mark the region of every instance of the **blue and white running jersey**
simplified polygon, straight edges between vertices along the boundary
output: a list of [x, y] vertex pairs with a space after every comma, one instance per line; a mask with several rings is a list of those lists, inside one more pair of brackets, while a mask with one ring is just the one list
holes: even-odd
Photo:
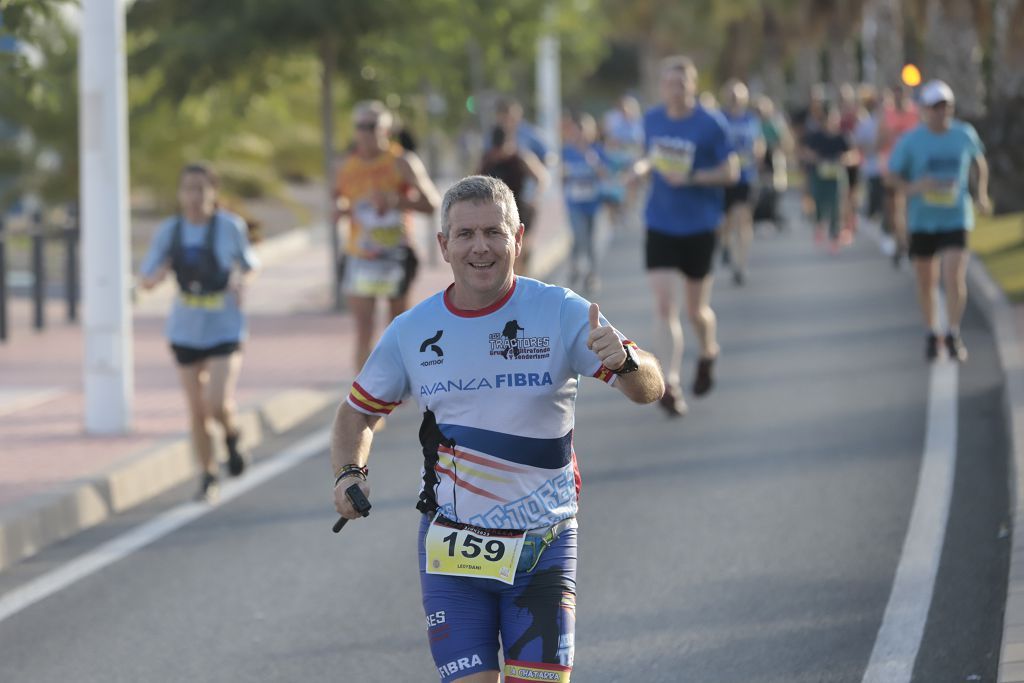
[[422, 412], [431, 411], [447, 443], [439, 446], [436, 454], [425, 448], [421, 494], [451, 520], [494, 529], [536, 529], [576, 515], [580, 482], [573, 445], [574, 411], [579, 375], [592, 376], [611, 384], [615, 377], [587, 347], [590, 303], [570, 290], [518, 276], [508, 294], [489, 308], [473, 311], [458, 310], [449, 299], [450, 290], [434, 295], [398, 317], [388, 326], [354, 383], [347, 401], [352, 408], [369, 415], [387, 415], [407, 397], [415, 397]]

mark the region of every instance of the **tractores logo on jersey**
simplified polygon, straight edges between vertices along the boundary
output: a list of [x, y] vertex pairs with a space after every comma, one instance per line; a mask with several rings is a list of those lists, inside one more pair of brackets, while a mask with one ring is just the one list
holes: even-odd
[[550, 354], [550, 337], [539, 337], [519, 336], [520, 331], [525, 333], [525, 329], [518, 324], [518, 320], [513, 319], [507, 322], [500, 333], [493, 333], [489, 334], [490, 356], [499, 355], [507, 359], [531, 360], [548, 358]]
[[421, 344], [419, 348], [420, 353], [425, 353], [428, 348], [436, 354], [437, 358], [420, 362], [420, 365], [424, 367], [434, 365], [442, 365], [444, 353], [442, 348], [437, 344], [443, 335], [443, 330], [438, 330], [434, 335], [424, 340]]

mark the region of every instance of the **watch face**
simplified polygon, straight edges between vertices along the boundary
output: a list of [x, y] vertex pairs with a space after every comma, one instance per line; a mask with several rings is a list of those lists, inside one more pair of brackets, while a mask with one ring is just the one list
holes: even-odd
[[638, 366], [633, 351], [629, 346], [625, 346], [624, 348], [626, 355], [626, 359], [622, 367], [615, 371], [615, 374], [626, 374], [638, 370]]

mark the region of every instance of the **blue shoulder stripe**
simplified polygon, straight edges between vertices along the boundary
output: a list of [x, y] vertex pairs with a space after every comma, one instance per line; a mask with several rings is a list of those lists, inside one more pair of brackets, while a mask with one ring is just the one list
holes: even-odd
[[463, 446], [514, 463], [546, 469], [560, 469], [571, 463], [572, 443], [572, 430], [562, 437], [549, 439], [526, 437], [459, 425], [439, 424], [439, 428], [445, 436], [454, 440], [458, 446]]

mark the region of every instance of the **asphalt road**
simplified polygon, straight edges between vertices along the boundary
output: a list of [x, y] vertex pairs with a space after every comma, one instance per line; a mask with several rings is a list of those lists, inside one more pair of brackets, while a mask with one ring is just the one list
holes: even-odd
[[[704, 400], [691, 399], [688, 417], [670, 421], [655, 407], [632, 406], [618, 392], [589, 380], [579, 397], [575, 443], [583, 478], [575, 680], [586, 682], [683, 682], [741, 683], [861, 681], [887, 604], [916, 492], [925, 431], [928, 375], [910, 275], [894, 269], [867, 238], [835, 258], [814, 250], [806, 230], [795, 225], [788, 233], [759, 235], [747, 287], [736, 288], [723, 273], [714, 296], [723, 348], [715, 390]], [[373, 514], [332, 535], [331, 470], [323, 452], [131, 555], [0, 622], [0, 681], [56, 682], [169, 681], [437, 681], [427, 646], [415, 563], [416, 497], [420, 461], [415, 410], [407, 406], [397, 411], [377, 438], [372, 460]], [[1000, 413], [1000, 375], [991, 338], [972, 310], [963, 328], [972, 359], [960, 370], [956, 477], [950, 518], [931, 609], [913, 676], [917, 682], [995, 681], [1008, 560], [1005, 426]], [[618, 234], [610, 245], [599, 302], [608, 319], [643, 346], [651, 346], [651, 304], [642, 271], [640, 234]], [[188, 498], [191, 486], [48, 550], [0, 575], [0, 596]], [[258, 455], [266, 460], [331, 421], [327, 411], [286, 439], [267, 445]], [[687, 385], [695, 367], [691, 343], [684, 370]]]

